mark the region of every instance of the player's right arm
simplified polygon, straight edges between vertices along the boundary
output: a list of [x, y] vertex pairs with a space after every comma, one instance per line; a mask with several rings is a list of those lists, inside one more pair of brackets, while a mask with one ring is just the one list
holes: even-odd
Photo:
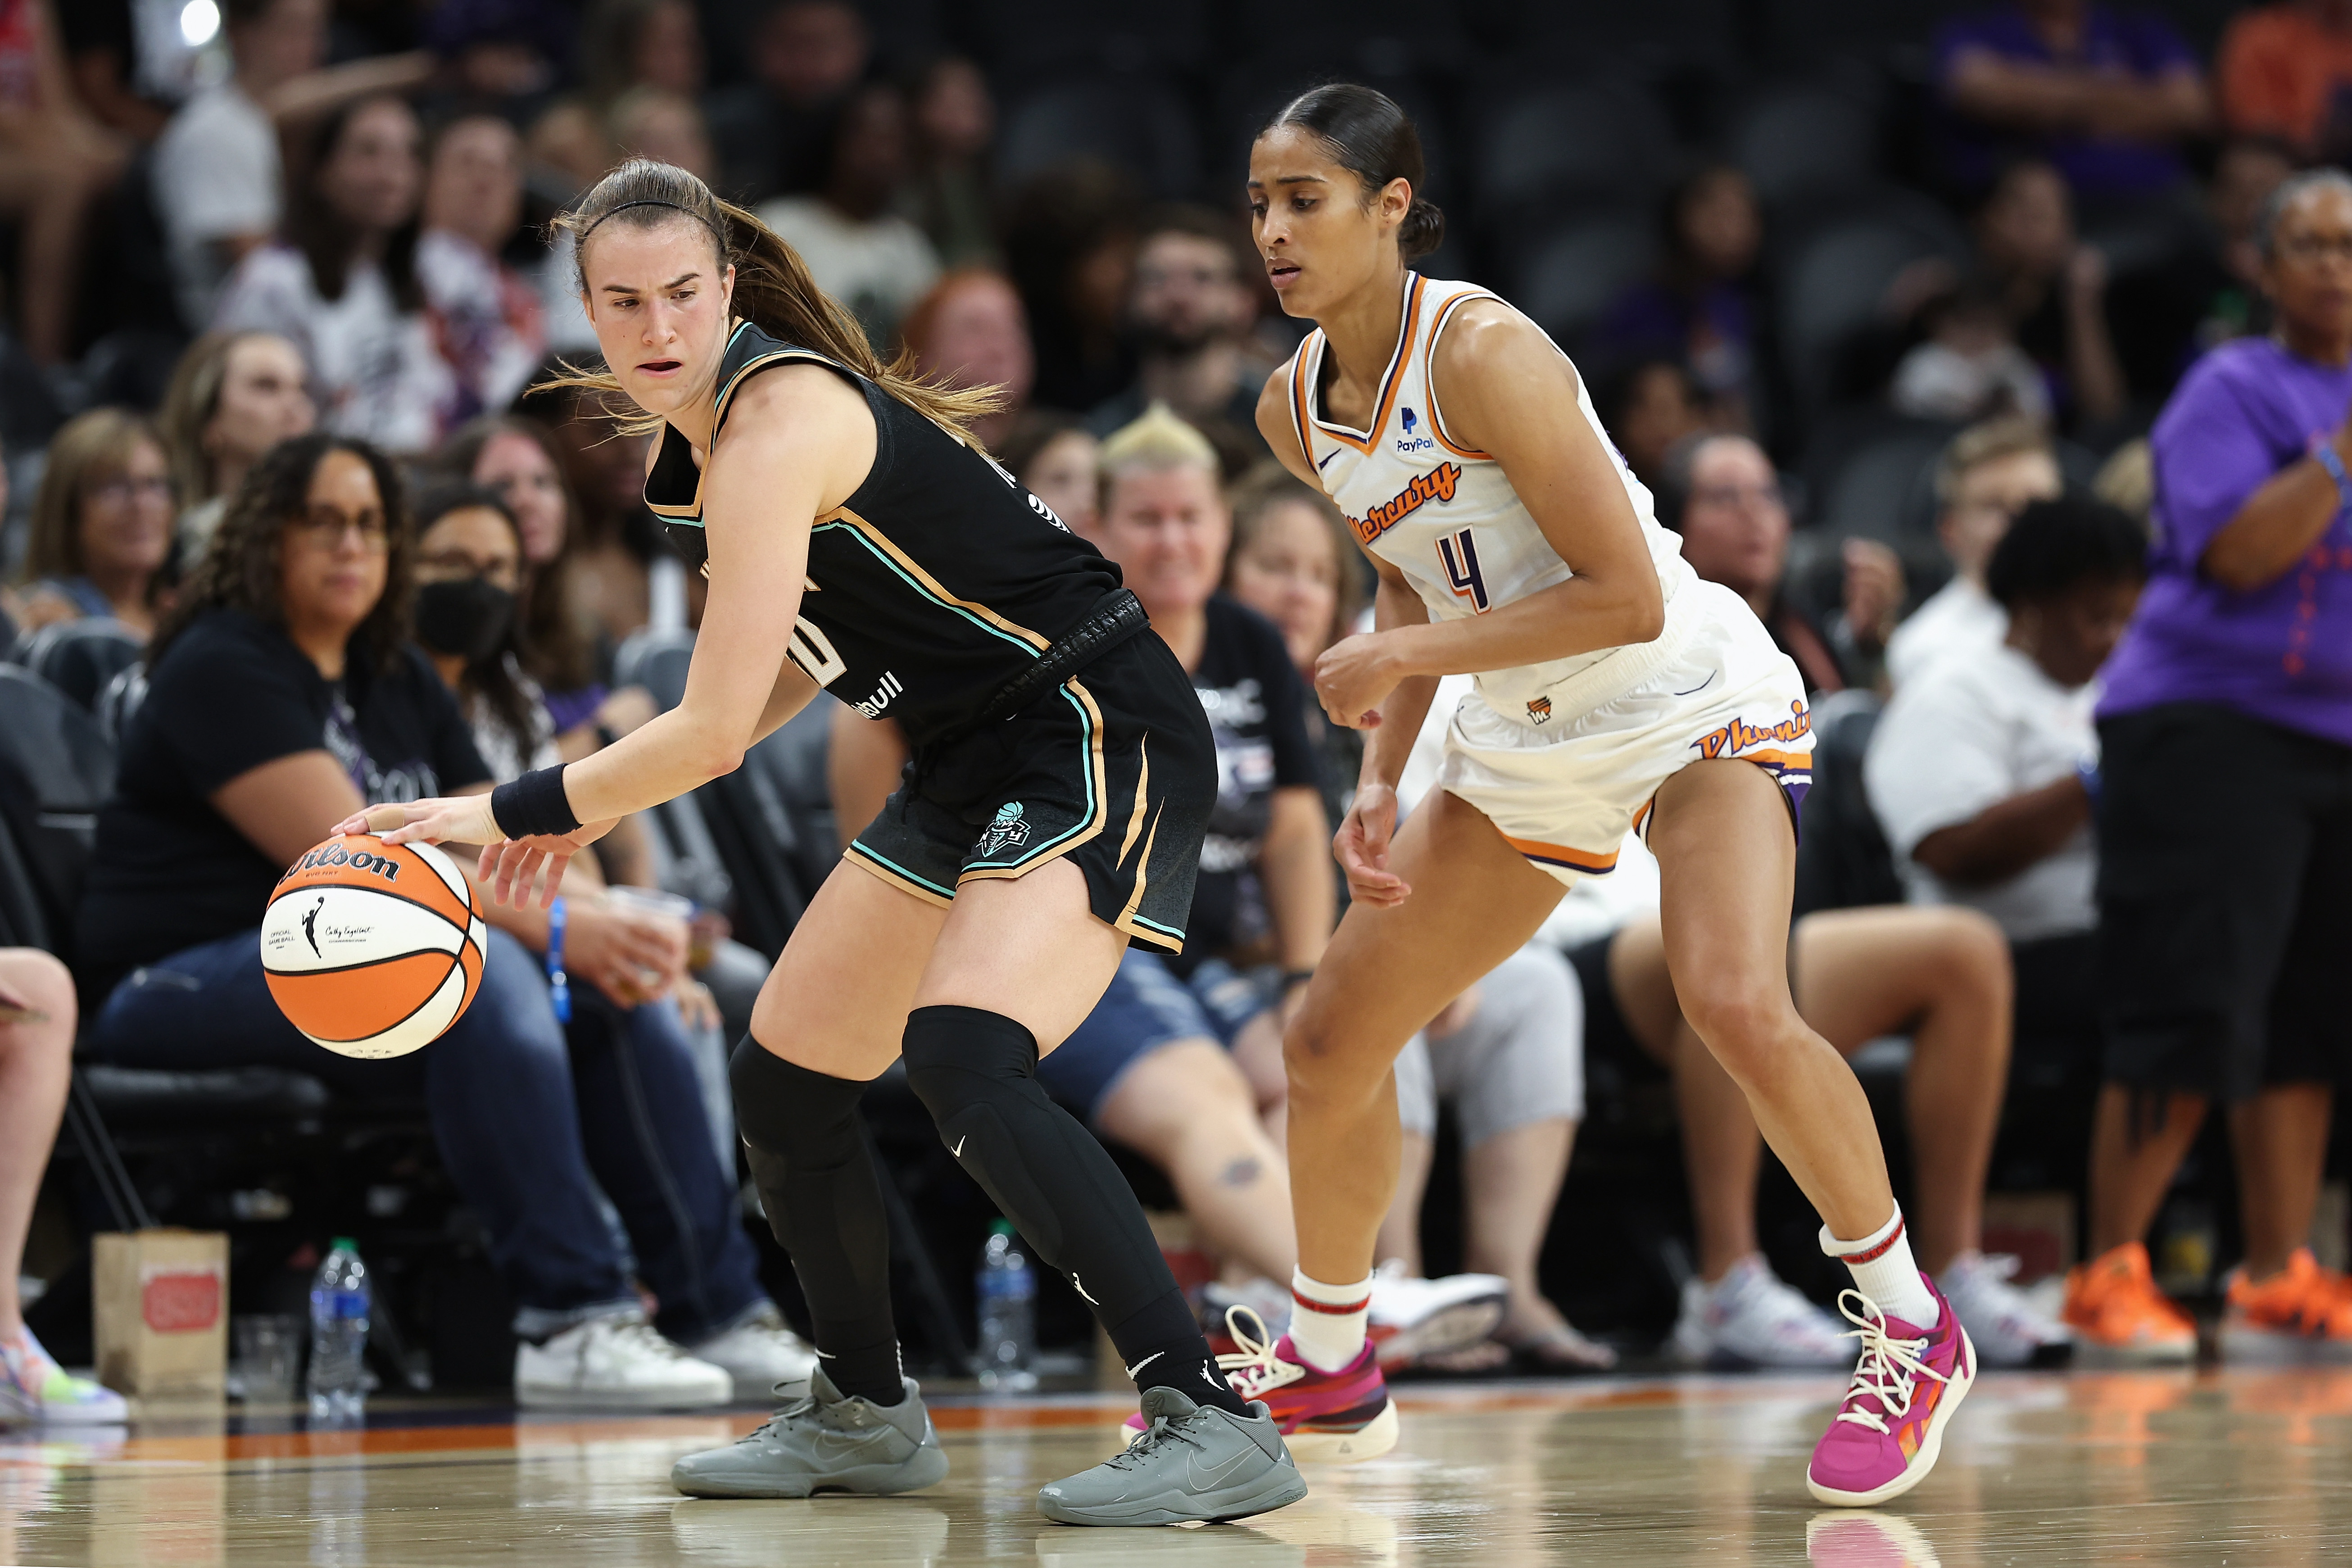
[[1293, 419], [1288, 389], [1293, 362], [1286, 361], [1269, 375], [1256, 405], [1255, 421], [1260, 433], [1277, 460], [1294, 476], [1321, 490], [1320, 479], [1301, 443], [1301, 435]]

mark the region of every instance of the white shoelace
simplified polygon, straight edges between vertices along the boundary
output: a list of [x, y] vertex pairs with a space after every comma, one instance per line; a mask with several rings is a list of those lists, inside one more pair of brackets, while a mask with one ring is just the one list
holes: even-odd
[[[1948, 1384], [1948, 1378], [1928, 1367], [1921, 1358], [1928, 1348], [1929, 1340], [1898, 1341], [1886, 1334], [1884, 1311], [1857, 1289], [1843, 1290], [1837, 1301], [1841, 1313], [1857, 1327], [1845, 1334], [1861, 1342], [1862, 1352], [1845, 1400], [1849, 1405], [1864, 1394], [1878, 1401], [1877, 1412], [1864, 1408], [1842, 1408], [1834, 1418], [1889, 1435], [1888, 1415], [1899, 1420], [1908, 1415], [1916, 1381], [1921, 1376]], [[1848, 1297], [1860, 1305], [1861, 1312], [1847, 1305]]]
[[1218, 1368], [1226, 1373], [1236, 1394], [1246, 1402], [1261, 1399], [1265, 1392], [1286, 1385], [1304, 1376], [1304, 1367], [1280, 1360], [1276, 1351], [1276, 1336], [1269, 1333], [1260, 1314], [1244, 1304], [1227, 1308], [1226, 1325], [1239, 1350], [1217, 1357]]
[[614, 1348], [624, 1354], [667, 1362], [679, 1362], [692, 1359], [685, 1351], [663, 1336], [648, 1323], [640, 1320], [615, 1323], [607, 1332]]

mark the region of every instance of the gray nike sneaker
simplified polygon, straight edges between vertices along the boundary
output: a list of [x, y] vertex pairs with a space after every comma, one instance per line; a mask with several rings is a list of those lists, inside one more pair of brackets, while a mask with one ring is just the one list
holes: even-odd
[[729, 1447], [687, 1455], [673, 1465], [672, 1485], [690, 1497], [730, 1499], [803, 1499], [824, 1490], [884, 1496], [937, 1485], [950, 1469], [913, 1378], [904, 1379], [905, 1397], [896, 1406], [877, 1406], [866, 1398], [842, 1396], [820, 1366], [811, 1376], [808, 1395], [788, 1405], [755, 1431]]
[[1307, 1487], [1290, 1457], [1265, 1403], [1254, 1403], [1246, 1421], [1214, 1406], [1201, 1406], [1173, 1388], [1155, 1387], [1145, 1392], [1140, 1406], [1148, 1428], [1121, 1453], [1089, 1469], [1044, 1487], [1038, 1494], [1039, 1510], [1055, 1522], [1097, 1526], [1144, 1526], [1229, 1521], [1284, 1507], [1307, 1496]]

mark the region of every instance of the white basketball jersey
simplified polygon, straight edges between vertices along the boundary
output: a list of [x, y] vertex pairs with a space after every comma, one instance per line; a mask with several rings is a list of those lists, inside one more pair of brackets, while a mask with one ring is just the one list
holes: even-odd
[[[1292, 416], [1303, 449], [1364, 547], [1402, 574], [1437, 620], [1468, 617], [1515, 602], [1573, 575], [1521, 503], [1497, 461], [1450, 437], [1431, 387], [1432, 352], [1454, 310], [1468, 300], [1498, 298], [1472, 285], [1439, 281], [1407, 273], [1402, 331], [1368, 430], [1352, 429], [1320, 417], [1319, 388], [1326, 338], [1318, 328], [1303, 343], [1288, 368]], [[1687, 637], [1696, 596], [1680, 593], [1695, 575], [1681, 557], [1679, 538], [1656, 523], [1651, 493], [1632, 473], [1603, 430], [1580, 375], [1577, 409], [1609, 452], [1649, 545], [1667, 605], [1666, 626], [1656, 643], [1580, 654], [1541, 664], [1476, 673], [1479, 692], [1497, 712], [1529, 725], [1587, 711], [1629, 690]]]

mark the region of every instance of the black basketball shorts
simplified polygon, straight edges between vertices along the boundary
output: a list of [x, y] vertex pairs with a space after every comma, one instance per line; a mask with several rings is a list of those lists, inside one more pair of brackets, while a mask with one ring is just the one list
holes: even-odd
[[2179, 702], [2109, 717], [2101, 721], [2103, 792], [2098, 814], [2099, 892], [2098, 988], [2109, 1080], [2138, 1089], [2188, 1091], [2241, 1102], [2268, 1086], [2301, 1082], [2352, 1083], [2352, 1017], [2342, 1003], [2340, 977], [2352, 941], [2352, 748], [2280, 727], [2218, 705]]
[[1160, 637], [1147, 633], [1131, 638], [1013, 717], [943, 744], [918, 747], [899, 789], [846, 849], [845, 858], [919, 898], [945, 906], [967, 880], [1013, 878], [1067, 855], [1086, 877], [1092, 912], [1128, 936], [1171, 952], [1181, 950], [1206, 824], [1216, 798], [1217, 774], [1213, 738], [1188, 676]]

